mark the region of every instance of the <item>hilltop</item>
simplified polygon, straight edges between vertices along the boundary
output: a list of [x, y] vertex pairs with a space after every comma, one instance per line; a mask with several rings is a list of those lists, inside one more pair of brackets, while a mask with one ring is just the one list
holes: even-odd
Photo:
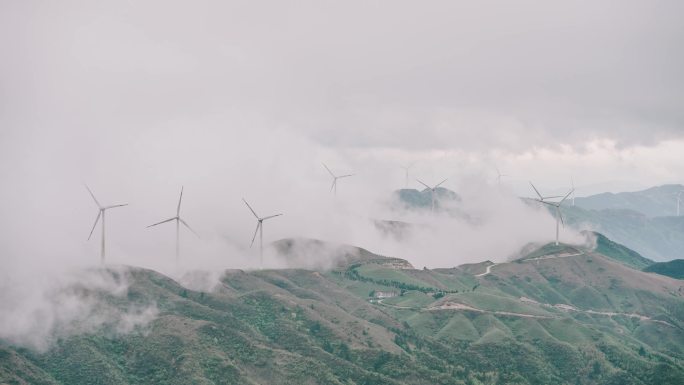
[[[401, 189], [394, 192], [395, 197], [397, 198], [403, 208], [416, 209], [424, 209], [429, 210], [432, 206], [432, 193], [428, 188], [422, 190], [410, 189]], [[435, 208], [442, 210], [447, 209], [450, 204], [461, 201], [461, 197], [456, 193], [448, 188], [438, 187], [435, 191]]]
[[125, 272], [130, 285], [124, 300], [102, 297], [118, 305], [155, 303], [160, 313], [147, 327], [126, 335], [104, 329], [62, 339], [47, 352], [41, 353], [0, 343], [0, 383], [87, 384], [466, 384], [679, 384], [684, 376], [684, 295], [681, 281], [631, 268], [621, 258], [571, 245], [543, 245], [510, 262], [473, 264], [449, 269], [416, 269], [399, 259], [380, 256], [362, 248], [328, 244], [319, 240], [280, 240], [276, 246], [294, 255], [300, 250], [343, 250], [341, 262], [322, 270], [287, 269], [254, 271], [226, 270], [212, 292], [194, 291], [157, 272], [131, 267]]

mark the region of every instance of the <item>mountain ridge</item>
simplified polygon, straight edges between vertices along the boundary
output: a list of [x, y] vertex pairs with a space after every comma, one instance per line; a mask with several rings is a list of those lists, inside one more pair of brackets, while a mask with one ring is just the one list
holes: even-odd
[[684, 375], [684, 301], [681, 281], [637, 270], [594, 251], [567, 246], [513, 261], [485, 265], [487, 275], [463, 268], [417, 270], [379, 262], [387, 259], [369, 252], [367, 258], [337, 264], [326, 270], [285, 269], [252, 271], [226, 270], [212, 291], [196, 291], [152, 270], [128, 268], [125, 272], [129, 285], [124, 302], [144, 304], [154, 302], [160, 315], [138, 331], [124, 335], [97, 331], [60, 339], [47, 352], [39, 353], [0, 342], [0, 382], [60, 384], [198, 383], [202, 384], [313, 383], [348, 384], [525, 384], [546, 383], [569, 384], [677, 384]]

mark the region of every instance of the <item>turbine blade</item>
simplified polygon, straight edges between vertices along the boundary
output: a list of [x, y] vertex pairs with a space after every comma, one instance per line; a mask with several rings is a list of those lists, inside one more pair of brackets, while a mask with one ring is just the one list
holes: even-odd
[[563, 198], [558, 204], [560, 206], [574, 191], [574, 189], [571, 189]]
[[250, 247], [252, 247], [255, 240], [257, 234], [262, 223], [260, 220], [257, 224], [254, 234], [253, 238], [250, 244]]
[[353, 176], [356, 174], [346, 174], [348, 175], [343, 175], [336, 178], [340, 179], [338, 178], [343, 178]]
[[328, 166], [323, 163], [322, 164], [324, 167], [330, 174], [333, 178], [336, 178], [335, 174], [328, 168]]
[[107, 209], [126, 206], [129, 204], [127, 203], [124, 204], [120, 204], [107, 206], [102, 209], [106, 209], [105, 210]]
[[560, 219], [561, 223], [562, 223], [563, 227], [565, 226], [564, 221], [560, 208], [560, 206], [558, 206], [556, 208], [557, 210], [557, 214]]
[[532, 187], [541, 200], [543, 201], [546, 198], [542, 197], [542, 196], [536, 188], [532, 183], [533, 182], [529, 182]]
[[444, 183], [449, 179], [447, 178], [445, 179], [436, 185], [433, 189], [435, 189]]
[[283, 213], [269, 216], [262, 218], [262, 221], [265, 220], [276, 217], [284, 215], [282, 214]]
[[181, 223], [187, 228], [198, 238], [200, 238], [199, 234], [190, 227], [183, 219], [179, 218], [178, 218]]
[[179, 216], [181, 207], [181, 203], [183, 194], [183, 187], [182, 185], [180, 195], [177, 208], [177, 216]]
[[88, 237], [88, 241], [90, 239], [99, 220], [101, 216], [102, 212], [102, 210], [99, 211], [93, 226], [90, 233]]
[[336, 184], [337, 179], [336, 176], [333, 180], [333, 181], [331, 185], [330, 192], [332, 192]]
[[96, 198], [94, 194], [88, 186], [84, 184], [84, 185], [88, 191], [98, 207], [101, 209], [103, 208]]
[[415, 180], [417, 181], [424, 186], [429, 189], [432, 190], [432, 188], [418, 179]]
[[174, 217], [172, 218], [147, 226], [147, 228], [155, 226], [168, 222], [178, 219], [178, 217]]
[[245, 203], [249, 209], [257, 219], [259, 219], [258, 215], [256, 213], [252, 208], [243, 197], [244, 204]]

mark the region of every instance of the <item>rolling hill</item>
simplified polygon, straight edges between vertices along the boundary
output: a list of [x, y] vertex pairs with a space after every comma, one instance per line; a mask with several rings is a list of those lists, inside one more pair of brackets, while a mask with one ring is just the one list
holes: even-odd
[[[682, 281], [633, 269], [626, 264], [619, 245], [607, 243], [608, 255], [570, 245], [546, 245], [507, 263], [483, 263], [447, 269], [413, 269], [407, 262], [374, 254], [364, 249], [335, 245], [346, 255], [326, 270], [289, 269], [253, 271], [227, 270], [213, 292], [194, 291], [154, 271], [131, 267], [125, 270], [130, 285], [123, 301], [100, 294], [101, 300], [120, 305], [155, 303], [160, 314], [147, 326], [126, 335], [105, 329], [61, 339], [49, 351], [38, 352], [0, 342], [0, 383], [66, 384], [518, 384], [681, 384], [684, 374], [684, 297]], [[296, 254], [302, 244], [323, 248], [324, 241], [282, 240], [277, 246]]]

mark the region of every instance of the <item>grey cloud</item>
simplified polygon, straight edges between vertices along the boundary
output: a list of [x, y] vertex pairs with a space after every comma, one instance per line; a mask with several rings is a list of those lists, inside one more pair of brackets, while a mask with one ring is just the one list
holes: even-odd
[[[538, 1], [473, 3], [440, 1], [419, 5], [410, 1], [372, 2], [201, 2], [195, 3], [150, 1], [125, 3], [61, 2], [57, 3], [28, 2], [4, 4], [2, 44], [8, 60], [1, 64], [7, 123], [17, 130], [44, 124], [78, 132], [105, 130], [137, 131], [141, 126], [185, 119], [236, 111], [249, 113], [269, 124], [300, 132], [329, 147], [392, 147], [416, 150], [447, 148], [477, 149], [500, 148], [517, 151], [561, 142], [579, 146], [593, 138], [610, 138], [623, 145], [648, 144], [684, 136], [684, 82], [682, 78], [684, 32], [678, 17], [684, 9], [681, 1], [621, 2], [582, 1], [563, 4]], [[22, 115], [30, 111], [41, 112], [28, 122]]]

